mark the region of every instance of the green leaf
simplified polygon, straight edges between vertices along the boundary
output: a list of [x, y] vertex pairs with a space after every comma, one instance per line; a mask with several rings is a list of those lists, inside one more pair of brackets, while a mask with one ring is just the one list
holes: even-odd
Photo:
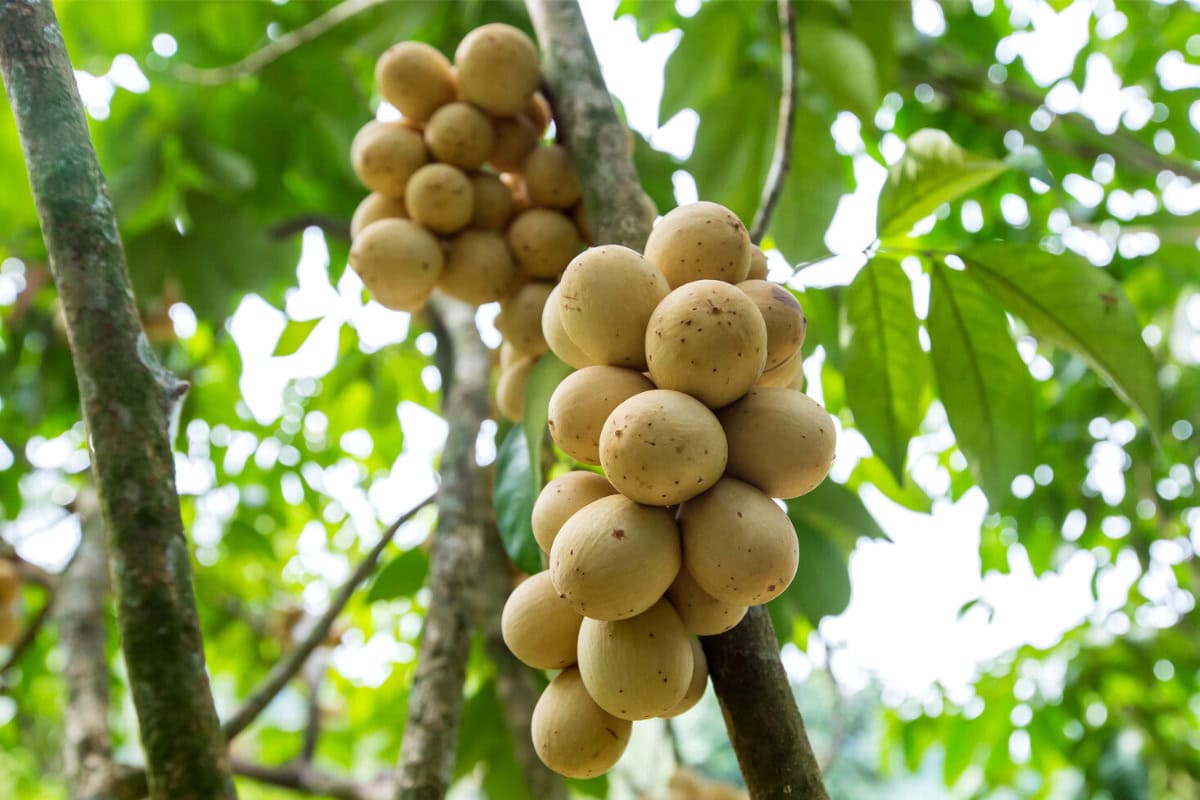
[[278, 341], [272, 353], [276, 357], [292, 355], [301, 347], [315, 328], [323, 320], [320, 318], [308, 320], [289, 320]]
[[795, 579], [784, 594], [789, 595], [791, 603], [815, 625], [825, 616], [834, 616], [844, 611], [849, 602], [851, 589], [846, 555], [836, 543], [816, 530], [805, 525], [796, 527], [799, 544], [799, 563]]
[[928, 379], [928, 360], [918, 341], [918, 321], [913, 307], [911, 283], [897, 262], [877, 256], [861, 270], [849, 287], [847, 295], [848, 343], [846, 350], [846, 397], [855, 422], [874, 450], [898, 480], [902, 479], [908, 446], [921, 421], [922, 399]]
[[890, 500], [905, 508], [921, 513], [930, 513], [932, 509], [932, 500], [905, 472], [902, 476], [899, 482], [880, 458], [873, 456], [859, 461], [847, 482], [848, 487], [857, 492], [860, 486], [869, 483]]
[[1006, 317], [991, 293], [964, 273], [934, 263], [928, 324], [932, 356], [939, 392], [958, 444], [970, 464], [973, 474], [994, 508], [1010, 496], [1011, 479], [1032, 467], [1034, 406], [1032, 379], [1011, 338]]
[[409, 597], [416, 593], [423, 585], [429, 568], [429, 560], [427, 555], [420, 547], [414, 547], [390, 561], [377, 575], [367, 595], [367, 603], [385, 600], [390, 600], [400, 597]]
[[825, 537], [837, 543], [844, 553], [852, 552], [859, 537], [887, 539], [887, 535], [871, 515], [856, 493], [843, 485], [827, 479], [811, 492], [803, 496], [786, 501], [788, 514], [796, 528], [809, 528], [820, 531]]
[[1161, 427], [1161, 403], [1154, 357], [1142, 339], [1141, 328], [1135, 309], [1117, 281], [1109, 274], [1072, 252], [1054, 256], [1033, 245], [1019, 245], [996, 242], [970, 249], [960, 255], [974, 278], [1013, 314], [1021, 318], [1037, 337], [1061, 346], [1079, 356], [1107, 380], [1124, 400], [1142, 414], [1155, 434]]
[[906, 150], [900, 161], [890, 169], [888, 179], [879, 197], [877, 225], [880, 237], [905, 234], [918, 222], [935, 211], [943, 204], [958, 198], [987, 183], [1010, 168], [1008, 164], [969, 152], [956, 145], [945, 132], [934, 129], [922, 129], [911, 134], [906, 143]]
[[549, 399], [558, 384], [573, 371], [571, 367], [560, 360], [552, 353], [548, 352], [541, 357], [530, 373], [526, 386], [522, 427], [524, 431], [529, 455], [530, 471], [534, 494], [541, 490], [542, 480], [541, 468], [543, 444], [547, 433]]
[[567, 779], [566, 782], [569, 787], [581, 796], [595, 798], [603, 800], [609, 796], [608, 787], [608, 779], [607, 775], [600, 775], [596, 777], [588, 779]]
[[791, 144], [793, 153], [805, 153], [803, 164], [794, 163], [785, 181], [769, 230], [776, 246], [790, 263], [795, 264], [821, 258], [829, 252], [823, 238], [846, 188], [845, 158], [838, 153], [831, 132], [834, 115], [802, 104], [798, 110]]
[[960, 716], [954, 716], [943, 739], [944, 745], [943, 779], [947, 787], [953, 786], [962, 775], [970, 764], [979, 742], [971, 722]]
[[796, 56], [799, 63], [840, 107], [850, 111], [866, 124], [872, 123], [881, 98], [875, 59], [862, 39], [845, 29], [807, 20], [797, 26]]
[[506, 551], [515, 564], [526, 573], [533, 574], [541, 570], [541, 554], [531, 528], [531, 515], [538, 488], [534, 480], [530, 459], [530, 453], [522, 426], [514, 426], [507, 434], [498, 451], [493, 499], [499, 529]]

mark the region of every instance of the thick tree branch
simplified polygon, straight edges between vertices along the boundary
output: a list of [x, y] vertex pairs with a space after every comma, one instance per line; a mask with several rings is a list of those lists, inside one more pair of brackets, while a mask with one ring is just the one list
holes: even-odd
[[226, 740], [232, 740], [250, 724], [301, 669], [309, 657], [324, 641], [333, 623], [341, 613], [360, 584], [373, 572], [380, 556], [403, 525], [435, 498], [431, 496], [420, 502], [390, 525], [337, 592], [324, 612], [318, 619], [302, 641], [274, 665], [262, 682], [240, 707], [223, 722], [221, 728]]
[[[633, 162], [627, 151], [627, 138], [603, 79], [596, 55], [576, 0], [525, 0], [541, 48], [546, 82], [549, 87], [559, 133], [573, 152], [583, 191], [586, 212], [598, 244], [610, 243], [620, 244], [642, 252], [652, 224], [642, 209], [642, 191]], [[628, 212], [613, 213], [621, 208]]]
[[800, 800], [828, 800], [820, 770], [780, 658], [776, 636], [766, 607], [755, 605], [735, 628], [717, 636], [701, 638], [713, 684], [746, 785], [752, 799], [796, 798]]
[[139, 320], [108, 189], [96, 158], [74, 75], [51, 3], [47, 0], [0, 0], [0, 65], [22, 146], [54, 277], [62, 304], [92, 451], [93, 468], [108, 535], [122, 644], [149, 772], [149, 788], [154, 798], [222, 800], [236, 796], [209, 687], [191, 583], [191, 568], [174, 482], [174, 463], [167, 431], [166, 391]]
[[113, 786], [114, 768], [108, 718], [109, 708], [109, 675], [107, 662], [105, 616], [108, 588], [104, 524], [95, 490], [87, 489], [81, 493], [77, 505], [81, 520], [81, 541], [72, 562], [64, 574], [55, 609], [59, 640], [65, 655], [64, 676], [68, 693], [64, 724], [64, 770], [71, 797], [89, 800], [114, 800]]
[[756, 244], [760, 244], [768, 229], [791, 167], [791, 153], [796, 110], [795, 54], [796, 40], [796, 27], [795, 14], [790, 0], [778, 0], [778, 14], [781, 33], [781, 84], [778, 122], [772, 160], [755, 217], [750, 228], [750, 238]]
[[308, 23], [283, 35], [237, 62], [216, 68], [199, 68], [185, 64], [176, 64], [172, 72], [181, 80], [207, 86], [218, 86], [256, 73], [283, 56], [325, 33], [339, 24], [372, 7], [381, 4], [385, 0], [346, 0]]
[[511, 588], [509, 562], [494, 521], [489, 520], [484, 536], [477, 605], [487, 653], [496, 666], [495, 687], [503, 708], [516, 759], [521, 769], [530, 796], [539, 800], [566, 800], [565, 782], [541, 763], [532, 744], [531, 719], [541, 689], [533, 672], [518, 661], [509, 650], [503, 639], [501, 627], [501, 614]]
[[395, 798], [399, 800], [434, 800], [444, 797], [453, 775], [453, 761], [462, 706], [476, 583], [479, 579], [483, 532], [489, 507], [488, 494], [475, 458], [477, 436], [488, 411], [489, 352], [479, 337], [473, 306], [437, 295], [431, 300], [430, 311], [439, 317], [451, 352], [452, 375], [442, 379], [447, 388], [443, 416], [450, 425], [439, 468], [438, 523], [432, 546], [428, 584], [431, 593], [419, 650], [418, 663], [410, 691], [408, 713], [399, 760]]

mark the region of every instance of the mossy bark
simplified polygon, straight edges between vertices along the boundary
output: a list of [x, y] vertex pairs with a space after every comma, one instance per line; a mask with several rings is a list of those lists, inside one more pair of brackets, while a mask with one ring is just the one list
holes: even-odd
[[189, 558], [174, 481], [174, 462], [167, 434], [168, 392], [144, 341], [110, 197], [90, 139], [84, 111], [56, 17], [49, 0], [0, 0], [0, 68], [17, 124], [54, 277], [63, 308], [89, 437], [94, 474], [109, 540], [109, 564], [116, 592], [120, 634], [154, 798], [219, 800], [236, 797], [208, 683], [191, 582]]

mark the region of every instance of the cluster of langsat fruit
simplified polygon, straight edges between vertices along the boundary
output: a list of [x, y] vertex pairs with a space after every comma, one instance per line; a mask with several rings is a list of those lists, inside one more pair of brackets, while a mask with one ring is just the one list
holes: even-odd
[[607, 771], [623, 753], [634, 720], [678, 715], [698, 702], [708, 682], [706, 659], [695, 635], [716, 635], [738, 624], [750, 605], [765, 603], [785, 591], [795, 574], [799, 558], [796, 531], [775, 499], [805, 495], [825, 479], [834, 458], [836, 427], [824, 409], [800, 390], [801, 347], [808, 322], [796, 298], [786, 289], [765, 280], [766, 261], [735, 214], [715, 203], [699, 202], [673, 209], [654, 226], [643, 255], [622, 246], [592, 247], [571, 260], [544, 314], [544, 335], [554, 353], [576, 369], [550, 396], [550, 434], [564, 452], [581, 464], [603, 466], [604, 474], [582, 469], [559, 475], [544, 488], [533, 509], [532, 527], [550, 568], [521, 582], [504, 607], [504, 638], [517, 658], [539, 669], [561, 669], [540, 699], [531, 721], [535, 749], [549, 768], [570, 777], [590, 777]]
[[17, 602], [20, 591], [20, 577], [14, 564], [10, 560], [0, 559], [0, 646], [10, 646], [16, 641], [20, 628], [20, 622], [17, 606]]
[[541, 338], [541, 309], [558, 276], [586, 242], [578, 227], [580, 186], [570, 153], [560, 146], [540, 143], [551, 120], [551, 108], [538, 90], [541, 80], [536, 46], [522, 31], [504, 24], [489, 24], [473, 30], [458, 45], [453, 66], [436, 48], [411, 40], [389, 48], [376, 63], [375, 78], [381, 95], [402, 114], [398, 121], [371, 121], [358, 132], [350, 149], [353, 168], [372, 193], [361, 202], [352, 219], [350, 263], [376, 301], [391, 309], [412, 311], [424, 306], [435, 288], [450, 296], [475, 305], [501, 300], [500, 329], [506, 334], [505, 365], [509, 380], [502, 378], [501, 409], [512, 418], [525, 385], [512, 377], [527, 376], [533, 359], [547, 349]]

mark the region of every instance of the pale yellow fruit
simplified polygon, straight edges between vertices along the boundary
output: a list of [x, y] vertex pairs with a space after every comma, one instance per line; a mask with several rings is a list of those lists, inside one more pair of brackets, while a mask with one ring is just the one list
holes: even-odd
[[496, 327], [518, 350], [529, 355], [537, 356], [546, 352], [548, 346], [542, 332], [541, 320], [543, 307], [554, 286], [550, 283], [534, 281], [522, 285], [501, 301], [499, 314], [495, 322]]
[[474, 194], [471, 182], [464, 172], [448, 164], [435, 163], [423, 166], [412, 175], [405, 190], [405, 204], [412, 219], [438, 234], [451, 234], [465, 228], [472, 218], [474, 207]]
[[539, 137], [544, 134], [552, 119], [552, 111], [549, 103], [541, 92], [536, 92], [526, 105], [522, 113], [528, 118], [537, 132]]
[[683, 567], [667, 592], [667, 596], [683, 622], [689, 633], [706, 636], [719, 634], [731, 629], [741, 621], [748, 609], [745, 605], [725, 603], [706, 593], [696, 582], [687, 569]]
[[576, 470], [564, 474], [549, 482], [539, 494], [533, 508], [531, 520], [534, 536], [542, 550], [549, 553], [554, 541], [562, 527], [578, 510], [601, 498], [615, 494], [616, 490], [603, 475], [583, 470]]
[[560, 309], [563, 326], [569, 336], [595, 363], [626, 367], [640, 370], [646, 367], [644, 344], [646, 330], [653, 310], [669, 291], [666, 281], [654, 266], [633, 250], [617, 245], [606, 245], [589, 249], [572, 259], [561, 279]]
[[590, 243], [594, 241], [594, 235], [591, 229], [584, 202], [581, 201], [572, 209], [571, 214], [581, 237], [585, 242]]
[[351, 239], [355, 238], [361, 230], [371, 223], [380, 219], [391, 218], [408, 218], [402, 199], [392, 198], [376, 192], [372, 192], [363, 199], [357, 207], [351, 219], [350, 228]]
[[736, 285], [756, 304], [765, 323], [767, 334], [767, 353], [765, 369], [772, 369], [784, 363], [799, 351], [805, 338], [807, 319], [799, 302], [792, 293], [780, 285], [764, 280], [747, 280]]
[[503, 341], [499, 350], [499, 367], [502, 373], [518, 362], [530, 357], [516, 349], [509, 341]]
[[448, 295], [474, 305], [478, 305], [499, 300], [508, 293], [518, 272], [503, 236], [495, 231], [468, 229], [457, 234], [450, 240], [444, 268], [437, 286]]
[[513, 422], [519, 422], [523, 419], [526, 389], [529, 377], [536, 362], [536, 358], [532, 356], [525, 356], [506, 369], [501, 371], [496, 388], [496, 407], [504, 417]]
[[11, 646], [18, 640], [21, 629], [21, 621], [13, 604], [0, 606], [0, 646]]
[[669, 390], [651, 390], [635, 395], [616, 407], [605, 422], [600, 439], [600, 458], [610, 482], [624, 495], [638, 502], [652, 505], [669, 506], [683, 502], [712, 487], [726, 470], [727, 450], [724, 434], [715, 415], [700, 402], [686, 394]]
[[519, 214], [510, 226], [507, 235], [509, 244], [522, 271], [531, 277], [552, 279], [557, 277], [579, 251], [582, 244], [572, 220], [560, 212], [543, 208], [532, 208]]
[[529, 102], [541, 81], [537, 51], [529, 37], [517, 28], [501, 23], [492, 23], [474, 29], [462, 39], [455, 53], [455, 62], [460, 90], [465, 99], [493, 114], [509, 115], [519, 113]]
[[780, 595], [790, 584], [798, 565], [798, 545], [796, 533], [786, 513], [769, 497], [751, 485], [732, 478], [724, 478], [707, 492], [689, 501], [679, 510], [679, 523], [683, 540], [685, 566], [699, 587], [707, 594], [720, 601], [731, 604], [752, 605], [764, 603]]
[[629, 618], [642, 613], [662, 597], [678, 573], [681, 557], [678, 531], [671, 512], [665, 509], [639, 505], [618, 493], [598, 499], [580, 509], [565, 522], [553, 542], [549, 559], [551, 577], [555, 586], [577, 612], [592, 619], [613, 620]]
[[353, 241], [349, 255], [349, 262], [375, 300], [389, 309], [412, 311], [424, 304], [438, 281], [444, 265], [444, 256], [440, 244], [435, 237], [419, 225], [407, 219], [380, 219], [364, 227]]
[[380, 56], [375, 67], [375, 83], [383, 97], [406, 117], [421, 121], [428, 120], [438, 108], [455, 100], [458, 90], [449, 60], [436, 49], [422, 42], [406, 41], [392, 46]]
[[767, 258], [763, 250], [757, 245], [751, 245], [751, 263], [749, 272], [747, 276], [747, 280], [766, 280], [769, 270]]
[[0, 606], [12, 604], [18, 596], [20, 588], [20, 576], [12, 561], [0, 559]]
[[558, 145], [548, 145], [533, 149], [526, 157], [521, 170], [531, 202], [535, 205], [563, 210], [568, 209], [579, 201], [581, 194], [580, 182], [571, 153], [565, 148]]
[[436, 160], [467, 170], [477, 169], [487, 160], [493, 151], [494, 135], [492, 123], [488, 116], [468, 103], [457, 101], [443, 106], [434, 113], [425, 126], [424, 137], [427, 147]]
[[504, 606], [501, 619], [502, 635], [505, 643], [514, 656], [527, 665], [536, 669], [560, 669], [575, 664], [578, 633], [583, 618], [558, 594], [547, 570], [527, 578], [512, 592]]
[[702, 201], [678, 207], [667, 213], [652, 230], [645, 246], [645, 257], [663, 272], [672, 288], [694, 280], [713, 279], [734, 283], [745, 280], [750, 267], [751, 245], [746, 229], [740, 219], [728, 209], [715, 203]]
[[654, 389], [654, 384], [639, 372], [618, 367], [604, 366], [588, 366], [568, 375], [556, 388], [549, 401], [549, 429], [552, 437], [562, 450], [578, 461], [588, 464], [600, 464], [600, 437], [606, 421], [616, 407], [636, 394]]
[[581, 627], [578, 643], [579, 670], [589, 694], [601, 708], [622, 719], [637, 720], [664, 715], [678, 705], [685, 695], [691, 682], [694, 665], [690, 639], [678, 616], [667, 601], [660, 600], [641, 615], [613, 622], [586, 618]]
[[418, 169], [427, 164], [429, 159], [424, 142], [420, 133], [399, 122], [387, 122], [375, 120], [368, 123], [358, 131], [351, 145], [351, 161], [355, 172], [364, 185], [374, 191], [393, 198], [403, 198], [409, 181]]
[[800, 385], [794, 388], [802, 388], [803, 380], [803, 361], [801, 351], [797, 350], [791, 357], [771, 370], [765, 370], [755, 384], [755, 388], [770, 387], [791, 387], [796, 380], [800, 380]]
[[803, 393], [790, 388], [765, 387], [752, 390], [742, 399], [721, 411], [719, 416], [728, 440], [729, 450], [729, 474], [754, 485], [772, 497], [793, 498], [810, 492], [824, 480], [832, 465], [836, 448], [836, 428], [832, 419], [822, 406]]
[[560, 288], [557, 284], [548, 297], [542, 312], [542, 332], [550, 349], [561, 360], [574, 368], [579, 369], [589, 366], [593, 363], [587, 356], [570, 338], [562, 326], [559, 299]]
[[502, 231], [506, 226], [513, 213], [513, 203], [511, 191], [496, 174], [485, 172], [475, 172], [470, 177], [474, 201], [470, 226], [474, 228]]
[[600, 708], [590, 696], [584, 685], [578, 668], [570, 668], [557, 675], [540, 697], [533, 712], [531, 723], [532, 740], [538, 757], [550, 769], [563, 776], [584, 779], [598, 776], [612, 768], [621, 757], [630, 738], [632, 722], [614, 716]]
[[751, 299], [737, 287], [718, 280], [698, 280], [675, 289], [658, 305], [650, 319], [645, 338], [646, 356], [651, 377], [659, 387], [688, 393], [712, 408], [722, 407], [744, 395], [761, 375], [767, 351], [767, 330], [761, 314]]
[[678, 716], [689, 710], [699, 703], [706, 691], [709, 677], [706, 657], [698, 639], [694, 637], [689, 637], [693, 655], [693, 672], [686, 693], [679, 703], [662, 716], [668, 718]]
[[527, 156], [537, 147], [539, 135], [534, 126], [523, 114], [493, 118], [494, 136], [493, 146], [487, 162], [496, 169], [505, 172], [519, 172]]

